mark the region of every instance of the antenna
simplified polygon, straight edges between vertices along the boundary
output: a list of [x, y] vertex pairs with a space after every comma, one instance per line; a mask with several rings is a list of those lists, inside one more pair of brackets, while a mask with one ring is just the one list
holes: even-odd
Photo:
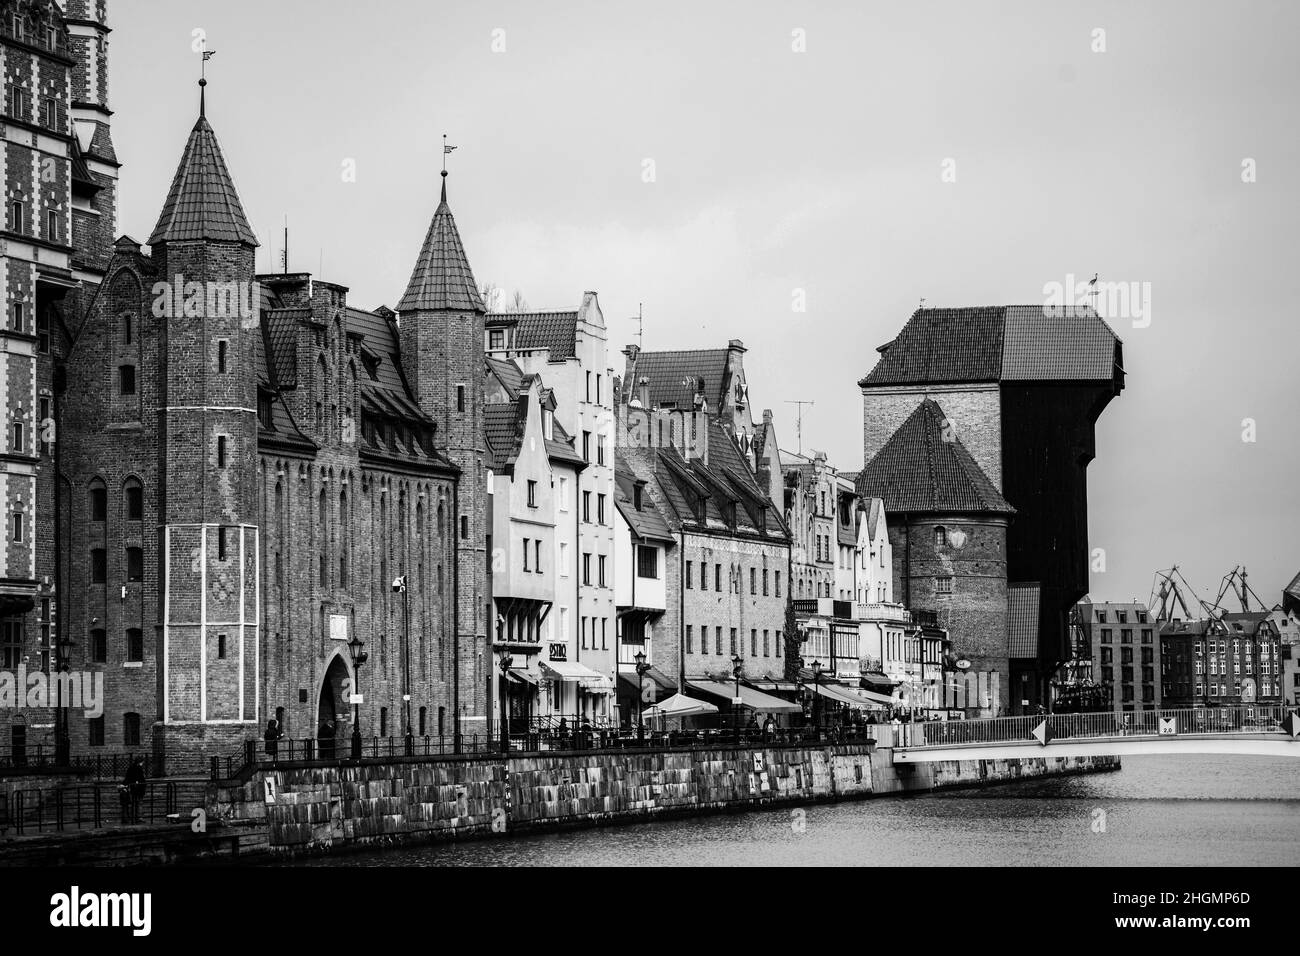
[[636, 334], [638, 349], [643, 349], [643, 318], [642, 303], [638, 302], [638, 316], [629, 318], [629, 321], [638, 321], [638, 331]]
[[798, 453], [802, 456], [802, 409], [804, 405], [813, 406], [816, 402], [805, 400], [785, 400], [789, 404], [795, 404], [797, 407], [797, 427]]
[[288, 236], [287, 213], [284, 218], [282, 260], [283, 273], [288, 275], [288, 253], [289, 245]]

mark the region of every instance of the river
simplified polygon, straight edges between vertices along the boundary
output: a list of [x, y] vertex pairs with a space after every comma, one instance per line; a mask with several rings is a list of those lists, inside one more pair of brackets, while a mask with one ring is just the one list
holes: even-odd
[[1293, 866], [1300, 863], [1300, 761], [1242, 756], [1155, 756], [1124, 758], [1122, 770], [1114, 773], [1043, 779], [984, 788], [721, 815], [454, 844], [439, 844], [302, 860], [305, 866], [583, 866], [910, 865], [1193, 866], [1202, 865]]

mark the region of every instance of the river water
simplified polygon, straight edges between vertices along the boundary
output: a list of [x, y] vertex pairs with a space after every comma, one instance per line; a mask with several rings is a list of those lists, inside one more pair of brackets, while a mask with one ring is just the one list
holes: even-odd
[[1221, 756], [1126, 757], [1119, 772], [1028, 781], [985, 788], [720, 815], [456, 844], [440, 844], [304, 860], [306, 865], [533, 866], [960, 865], [1151, 866], [1239, 865], [1292, 866], [1300, 864], [1300, 761], [1284, 758]]

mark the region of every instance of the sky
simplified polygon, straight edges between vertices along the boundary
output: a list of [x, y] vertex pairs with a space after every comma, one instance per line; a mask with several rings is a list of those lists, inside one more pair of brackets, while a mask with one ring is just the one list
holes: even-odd
[[805, 401], [802, 442], [846, 471], [862, 467], [862, 396], [856, 384], [917, 307], [1044, 303], [1052, 283], [1123, 285], [1144, 308], [1097, 300], [1124, 345], [1127, 387], [1101, 416], [1089, 477], [1090, 547], [1105, 553], [1090, 582], [1095, 600], [1147, 600], [1155, 571], [1177, 564], [1200, 596], [1213, 600], [1223, 574], [1244, 563], [1252, 586], [1271, 606], [1300, 567], [1300, 380], [1295, 369], [1300, 327], [1288, 286], [1300, 255], [1300, 108], [1300, 3], [1139, 3], [522, 2], [109, 0], [112, 127], [122, 171], [118, 230], [145, 239], [153, 227], [196, 112], [201, 42], [209, 49], [207, 111], [261, 244], [258, 269], [279, 270], [284, 220], [289, 220], [290, 266], [350, 287], [349, 302], [369, 308], [399, 300], [437, 200], [443, 133], [458, 148], [449, 156], [448, 196], [477, 281], [519, 291], [533, 308], [576, 309], [584, 290], [598, 290], [616, 371], [643, 312], [645, 349], [715, 348], [740, 338], [754, 407], [773, 409], [782, 447], [796, 447], [794, 400]]

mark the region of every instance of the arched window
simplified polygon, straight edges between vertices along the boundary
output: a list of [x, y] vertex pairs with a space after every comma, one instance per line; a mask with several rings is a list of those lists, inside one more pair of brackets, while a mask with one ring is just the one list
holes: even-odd
[[936, 547], [941, 547], [946, 546], [948, 542], [946, 530], [943, 526], [936, 526], [934, 530], [934, 542]]
[[125, 520], [130, 521], [143, 521], [143, 489], [140, 481], [136, 478], [130, 477], [124, 483], [123, 489]]

